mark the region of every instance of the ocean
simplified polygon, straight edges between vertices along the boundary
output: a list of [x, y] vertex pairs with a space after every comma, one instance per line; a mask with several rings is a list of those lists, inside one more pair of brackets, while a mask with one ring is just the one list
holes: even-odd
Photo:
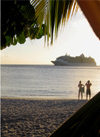
[[[1, 97], [16, 97], [25, 98], [44, 99], [77, 99], [78, 93], [78, 82], [81, 80], [84, 85], [87, 81], [88, 80], [90, 80], [92, 84], [91, 89], [92, 97], [100, 91], [100, 67], [76, 67], [62, 66], [42, 65], [1, 65]], [[86, 96], [84, 92], [84, 99], [86, 98], [85, 95]]]

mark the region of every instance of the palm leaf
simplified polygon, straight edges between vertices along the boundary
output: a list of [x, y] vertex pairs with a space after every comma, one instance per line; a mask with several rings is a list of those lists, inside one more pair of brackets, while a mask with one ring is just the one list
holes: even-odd
[[34, 6], [35, 10], [35, 15], [37, 20], [39, 24], [42, 24], [44, 18], [47, 12], [46, 13], [48, 1], [46, 0], [31, 0], [31, 4]]
[[77, 6], [76, 0], [31, 0], [31, 2], [35, 9], [36, 17], [39, 23], [42, 24], [43, 22], [44, 21], [47, 26], [47, 41], [49, 41], [49, 35], [51, 38], [51, 44], [53, 43], [54, 31], [55, 33], [56, 38], [58, 33], [58, 32], [60, 24], [61, 24], [61, 22], [63, 23], [70, 18], [70, 15], [74, 15], [73, 14]]

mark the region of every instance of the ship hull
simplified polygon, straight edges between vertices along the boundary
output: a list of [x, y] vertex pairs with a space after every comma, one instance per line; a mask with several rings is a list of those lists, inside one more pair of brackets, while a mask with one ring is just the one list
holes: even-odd
[[92, 63], [74, 63], [62, 62], [54, 61], [50, 61], [56, 66], [96, 66], [96, 64]]

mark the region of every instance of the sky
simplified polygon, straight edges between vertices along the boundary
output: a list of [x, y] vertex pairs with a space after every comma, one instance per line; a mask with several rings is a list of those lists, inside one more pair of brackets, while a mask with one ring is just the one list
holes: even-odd
[[1, 57], [1, 64], [44, 64], [48, 65], [47, 64], [51, 65], [52, 64], [51, 61], [56, 59], [58, 57], [66, 54], [73, 56], [77, 56], [83, 53], [86, 57], [90, 56], [94, 58], [98, 66], [99, 64], [100, 66], [100, 42], [99, 40], [94, 33], [87, 20], [84, 16], [81, 10], [79, 9], [77, 13], [73, 15], [73, 17], [67, 22], [66, 20], [66, 24], [64, 26], [60, 26], [57, 39], [54, 42], [52, 46], [44, 46], [44, 37], [43, 37], [40, 39], [31, 40], [28, 38], [24, 44], [18, 44], [15, 46], [11, 46], [1, 51], [0, 55]]

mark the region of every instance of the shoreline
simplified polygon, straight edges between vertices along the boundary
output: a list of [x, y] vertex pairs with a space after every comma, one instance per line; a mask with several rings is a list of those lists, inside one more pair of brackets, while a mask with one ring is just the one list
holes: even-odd
[[70, 117], [80, 108], [88, 101], [84, 100], [67, 100], [69, 99], [63, 100], [40, 100], [34, 99], [36, 100], [30, 99], [14, 99], [16, 98], [10, 99], [6, 98], [1, 98], [1, 116], [2, 114], [1, 121], [1, 125], [2, 123], [1, 130], [1, 135], [6, 137], [9, 136], [13, 136], [17, 137], [20, 136], [39, 137], [44, 136], [42, 137], [47, 137], [51, 135], [64, 121]]
[[[11, 97], [5, 96], [1, 96], [1, 99], [9, 99], [22, 100], [53, 100], [51, 101], [56, 100], [63, 100], [61, 101], [65, 100], [69, 100], [70, 101], [71, 100], [81, 101], [81, 100], [81, 99], [78, 100], [78, 98], [71, 98], [65, 97], [61, 96], [63, 97], [55, 96], [57, 97], [53, 96], [25, 96]], [[85, 97], [82, 99], [84, 101], [87, 99]]]
[[53, 97], [55, 98], [50, 97], [46, 98], [48, 97], [36, 97], [38, 98], [34, 97], [1, 97], [1, 100], [29, 100], [38, 101], [36, 100], [41, 101], [87, 101], [85, 102], [89, 101], [85, 99], [86, 98], [80, 99], [76, 98], [78, 99], [74, 98], [75, 99], [67, 98], [61, 98]]
[[[74, 99], [70, 98], [65, 98], [61, 97], [63, 98], [59, 97], [49, 97], [45, 96], [47, 97], [1, 97], [1, 99], [9, 99], [14, 100], [12, 99], [19, 100], [53, 100], [51, 101], [56, 100], [63, 100], [61, 101], [66, 100], [70, 100], [68, 101], [73, 100], [77, 100], [79, 99], [73, 98]], [[82, 100], [86, 100], [87, 99], [82, 99]], [[81, 99], [80, 98], [79, 102], [81, 100]]]

